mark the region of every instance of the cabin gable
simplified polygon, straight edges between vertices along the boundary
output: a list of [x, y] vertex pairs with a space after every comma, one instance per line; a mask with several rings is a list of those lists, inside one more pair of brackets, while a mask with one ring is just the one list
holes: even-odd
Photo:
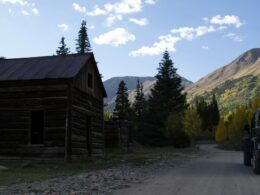
[[100, 73], [98, 71], [96, 63], [94, 59], [92, 57], [85, 65], [81, 70], [77, 76], [76, 75], [74, 84], [76, 88], [85, 92], [97, 99], [102, 101], [105, 95], [103, 89], [102, 82], [100, 77]]

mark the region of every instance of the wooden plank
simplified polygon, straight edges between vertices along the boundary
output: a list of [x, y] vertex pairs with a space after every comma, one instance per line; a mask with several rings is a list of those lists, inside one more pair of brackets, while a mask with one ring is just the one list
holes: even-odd
[[37, 86], [30, 85], [28, 86], [24, 85], [17, 87], [17, 84], [12, 86], [6, 87], [7, 86], [3, 87], [3, 85], [0, 89], [0, 93], [3, 92], [13, 92], [13, 91], [17, 92], [21, 92], [38, 91], [65, 91], [67, 90], [67, 86], [66, 84], [54, 85], [53, 84], [47, 85], [35, 85]]
[[83, 136], [72, 134], [72, 141], [80, 141], [78, 142], [85, 141], [86, 143], [86, 138], [87, 137]]

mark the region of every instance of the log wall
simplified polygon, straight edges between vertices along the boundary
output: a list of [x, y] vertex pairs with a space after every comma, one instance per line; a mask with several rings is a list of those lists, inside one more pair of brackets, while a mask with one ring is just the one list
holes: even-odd
[[[34, 84], [30, 83], [24, 83], [19, 86], [19, 84], [15, 85], [0, 85], [0, 155], [11, 155], [34, 156], [64, 156], [65, 129], [66, 121], [66, 111], [68, 98], [67, 97], [67, 84], [62, 84], [44, 83], [38, 84], [35, 81]], [[34, 110], [43, 110], [45, 115], [44, 140], [44, 145], [30, 145], [30, 112]]]
[[[103, 102], [84, 92], [74, 87], [72, 93], [72, 155], [89, 154], [96, 156], [103, 155], [104, 149], [103, 116]], [[87, 136], [87, 126], [90, 125], [90, 130], [89, 134], [90, 138], [90, 142], [88, 145]], [[87, 125], [87, 118], [90, 118], [91, 123]]]

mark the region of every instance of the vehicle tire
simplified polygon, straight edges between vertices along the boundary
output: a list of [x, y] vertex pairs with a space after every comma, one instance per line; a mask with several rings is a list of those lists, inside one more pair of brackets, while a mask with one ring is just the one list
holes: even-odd
[[254, 149], [252, 156], [252, 168], [254, 173], [256, 174], [260, 174], [260, 158], [257, 158], [256, 152]]
[[244, 156], [243, 154], [244, 158], [244, 165], [247, 166], [251, 166], [251, 157], [250, 153], [249, 153], [245, 151], [244, 152]]

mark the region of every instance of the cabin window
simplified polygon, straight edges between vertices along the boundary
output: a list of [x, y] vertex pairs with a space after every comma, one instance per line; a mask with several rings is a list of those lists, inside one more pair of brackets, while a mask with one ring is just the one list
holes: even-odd
[[44, 124], [44, 111], [40, 110], [41, 111], [31, 111], [30, 118], [30, 143], [33, 144], [43, 144], [43, 140]]
[[88, 88], [93, 88], [93, 78], [92, 74], [88, 73]]

